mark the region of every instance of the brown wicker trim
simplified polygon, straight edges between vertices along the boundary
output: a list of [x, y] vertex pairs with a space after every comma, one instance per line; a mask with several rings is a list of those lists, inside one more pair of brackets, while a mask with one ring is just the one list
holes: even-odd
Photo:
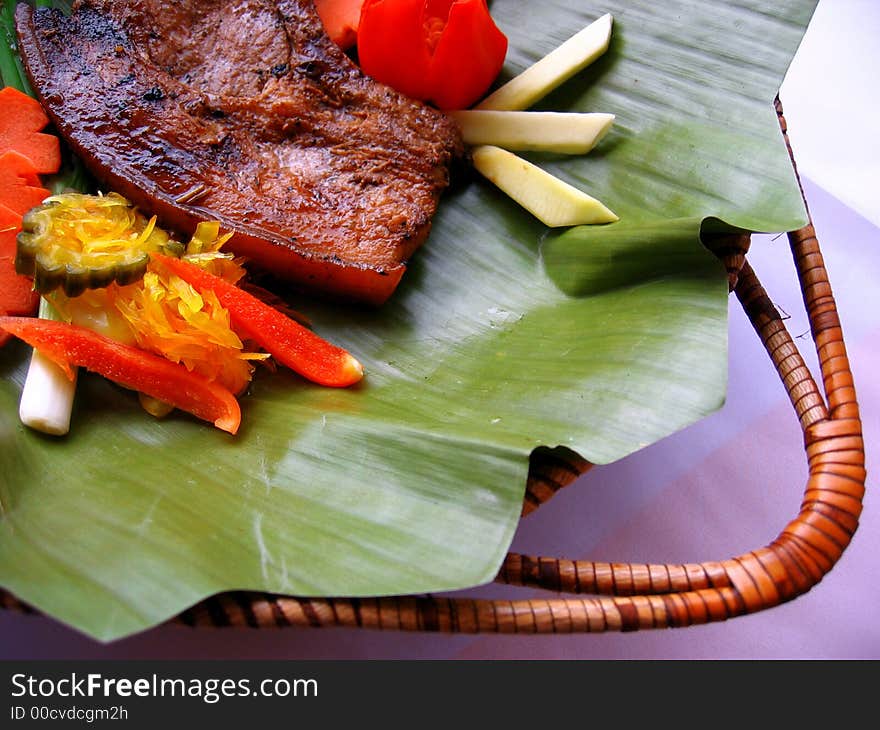
[[729, 291], [734, 291], [738, 282], [741, 269], [745, 262], [751, 240], [750, 234], [744, 233], [731, 233], [725, 234], [705, 233], [701, 236], [703, 244], [717, 256], [724, 264], [728, 275]]
[[589, 470], [593, 466], [574, 452], [562, 447], [551, 449], [542, 447], [533, 452], [530, 461], [522, 516], [526, 516], [550, 499], [562, 488], [569, 485]]

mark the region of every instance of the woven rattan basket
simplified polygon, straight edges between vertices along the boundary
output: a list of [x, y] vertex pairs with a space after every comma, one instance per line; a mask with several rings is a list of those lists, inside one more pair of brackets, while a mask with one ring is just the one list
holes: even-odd
[[[809, 474], [798, 514], [769, 545], [727, 560], [675, 565], [586, 562], [509, 553], [497, 577], [498, 582], [541, 587], [551, 592], [547, 598], [522, 600], [490, 600], [411, 596], [376, 598], [300, 598], [238, 592], [212, 597], [182, 614], [177, 620], [192, 626], [341, 626], [379, 629], [473, 633], [562, 633], [620, 631], [701, 624], [757, 612], [793, 599], [814, 587], [839, 560], [858, 526], [866, 477], [861, 421], [838, 313], [812, 223], [788, 235], [821, 368], [822, 388], [817, 385], [786, 328], [745, 258], [749, 237], [723, 236], [704, 242], [726, 262], [731, 286], [778, 372], [800, 422]], [[523, 512], [530, 513], [591, 466], [569, 451], [537, 450], [532, 459]], [[0, 591], [0, 606], [31, 611], [9, 593]], [[784, 134], [787, 127], [777, 100], [777, 110]]]

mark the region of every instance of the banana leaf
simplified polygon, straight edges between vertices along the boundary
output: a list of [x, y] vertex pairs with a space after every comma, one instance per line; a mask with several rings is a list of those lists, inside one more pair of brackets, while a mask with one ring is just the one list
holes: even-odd
[[364, 362], [368, 374], [362, 386], [342, 391], [310, 386], [288, 372], [262, 373], [243, 400], [244, 426], [235, 438], [180, 414], [157, 422], [141, 410], [134, 395], [96, 377], [81, 376], [70, 436], [46, 438], [19, 425], [16, 406], [30, 353], [17, 341], [0, 351], [0, 585], [44, 612], [100, 640], [111, 640], [157, 624], [210, 594], [232, 589], [329, 596], [383, 595], [460, 589], [490, 581], [504, 556], [519, 518], [530, 453], [540, 445], [573, 449], [593, 463], [608, 463], [649, 444], [720, 408], [725, 396], [727, 363], [726, 272], [698, 240], [705, 221], [748, 230], [779, 231], [801, 227], [807, 218], [771, 103], [814, 9], [812, 0], [747, 0], [556, 2], [494, 1], [491, 11], [511, 41], [503, 77], [510, 77], [605, 11], [616, 18], [608, 54], [540, 102], [542, 108], [616, 113], [614, 130], [586, 157], [531, 156], [532, 160], [602, 200], [620, 215], [620, 223], [550, 232], [486, 182], [475, 176], [446, 195], [427, 245], [416, 255], [395, 297], [378, 312], [295, 300], [321, 334], [349, 349]]

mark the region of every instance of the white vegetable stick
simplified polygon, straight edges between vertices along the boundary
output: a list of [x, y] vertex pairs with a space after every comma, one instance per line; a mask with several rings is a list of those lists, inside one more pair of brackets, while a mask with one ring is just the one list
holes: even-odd
[[519, 110], [526, 109], [604, 54], [609, 45], [613, 18], [607, 13], [573, 36], [495, 91], [474, 107], [478, 109], [497, 110]]
[[615, 222], [619, 218], [601, 202], [533, 164], [501, 148], [486, 145], [473, 149], [473, 160], [475, 168], [519, 204], [548, 226], [553, 227]]
[[[22, 423], [31, 428], [52, 435], [63, 435], [68, 434], [76, 384], [76, 372], [74, 368], [74, 380], [69, 379], [62, 369], [35, 349], [33, 353], [20, 400], [19, 416]], [[53, 307], [43, 298], [40, 302], [40, 316], [47, 319], [60, 319]]]
[[462, 110], [448, 113], [459, 124], [465, 143], [472, 145], [488, 144], [515, 151], [538, 151], [565, 154], [586, 154], [603, 138], [613, 124], [615, 118], [614, 114], [596, 113], [572, 113], [545, 111]]

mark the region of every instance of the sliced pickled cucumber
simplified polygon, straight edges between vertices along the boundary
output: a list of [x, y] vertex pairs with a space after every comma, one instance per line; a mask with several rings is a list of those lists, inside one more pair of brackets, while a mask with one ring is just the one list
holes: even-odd
[[42, 294], [61, 288], [70, 297], [77, 296], [87, 289], [102, 288], [114, 282], [124, 285], [138, 280], [144, 275], [151, 252], [160, 252], [175, 256], [183, 254], [184, 246], [170, 237], [168, 233], [157, 227], [155, 217], [147, 219], [128, 201], [118, 194], [94, 195], [66, 193], [48, 198], [44, 203], [25, 214], [17, 241], [16, 272], [34, 277], [34, 288]]

